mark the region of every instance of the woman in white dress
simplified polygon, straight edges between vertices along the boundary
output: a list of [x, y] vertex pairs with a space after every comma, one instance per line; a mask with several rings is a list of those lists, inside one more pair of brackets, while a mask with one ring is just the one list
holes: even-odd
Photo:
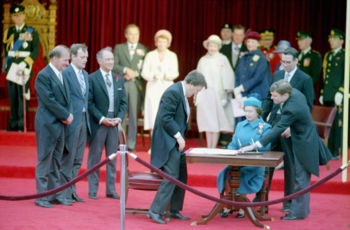
[[141, 75], [147, 82], [146, 90], [145, 94], [144, 111], [144, 130], [150, 130], [151, 134], [153, 128], [161, 97], [163, 93], [169, 86], [173, 84], [173, 80], [179, 76], [177, 55], [173, 52], [168, 49], [170, 45], [172, 40], [172, 36], [170, 32], [163, 29], [158, 31], [155, 35], [155, 43], [156, 49], [151, 51], [146, 55]]
[[219, 52], [222, 43], [220, 38], [216, 35], [211, 35], [208, 39], [203, 42], [203, 46], [208, 50], [207, 54], [200, 58], [197, 68], [197, 70], [203, 74], [207, 82], [207, 89], [203, 90], [197, 94], [196, 102], [197, 108], [197, 121], [199, 132], [206, 132], [207, 148], [216, 148], [220, 132], [233, 132], [234, 125], [234, 121], [231, 103], [232, 94], [234, 87], [234, 73], [226, 56], [225, 56]]

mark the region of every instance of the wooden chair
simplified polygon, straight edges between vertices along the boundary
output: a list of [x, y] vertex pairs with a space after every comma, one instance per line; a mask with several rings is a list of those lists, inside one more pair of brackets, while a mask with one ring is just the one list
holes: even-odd
[[333, 107], [329, 107], [314, 105], [313, 107], [312, 114], [312, 118], [317, 128], [319, 136], [323, 139], [326, 146], [328, 145], [328, 140], [330, 133], [331, 128], [336, 114], [337, 109]]
[[[153, 172], [148, 171], [142, 172], [130, 172], [128, 168], [128, 164], [129, 160], [127, 156], [126, 177], [126, 189], [125, 187], [126, 200], [127, 202], [129, 188], [130, 189], [148, 191], [157, 191], [159, 186], [164, 178]], [[147, 214], [148, 210], [149, 209], [135, 208], [126, 208], [126, 213], [129, 214]], [[121, 126], [119, 126], [119, 136], [120, 144], [127, 144], [127, 141], [123, 130]]]

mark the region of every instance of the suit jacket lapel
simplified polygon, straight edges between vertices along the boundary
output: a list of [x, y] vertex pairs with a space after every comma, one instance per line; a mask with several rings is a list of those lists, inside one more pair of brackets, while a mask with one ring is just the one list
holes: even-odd
[[68, 69], [69, 67], [68, 72], [70, 78], [71, 76], [71, 80], [73, 84], [73, 86], [75, 89], [76, 90], [79, 92], [81, 93], [79, 94], [83, 97], [81, 89], [80, 84], [77, 78], [79, 76], [76, 76], [76, 74], [73, 68], [74, 67], [69, 66]]
[[181, 82], [178, 83], [179, 90], [182, 100], [183, 108], [185, 112], [185, 114], [187, 115], [186, 119], [189, 115], [186, 107], [186, 99], [184, 94], [183, 87]]
[[[63, 80], [63, 85], [62, 83], [58, 78], [54, 71], [53, 71], [51, 67], [49, 67], [49, 71], [52, 73], [49, 74], [50, 76], [53, 80], [54, 81], [55, 81], [58, 86], [58, 87], [61, 91], [65, 98], [68, 99], [67, 96], [67, 92], [64, 85], [65, 81]], [[61, 77], [63, 78], [63, 76]]]
[[127, 58], [127, 59], [129, 62], [130, 63], [131, 63], [131, 59], [130, 54], [128, 48], [128, 44], [126, 43], [125, 42], [122, 48], [122, 49], [124, 53]]
[[100, 78], [95, 80], [99, 81], [98, 82], [98, 83], [103, 90], [107, 97], [108, 99], [108, 93], [104, 78], [102, 75], [101, 71], [99, 69], [97, 73], [97, 78]]

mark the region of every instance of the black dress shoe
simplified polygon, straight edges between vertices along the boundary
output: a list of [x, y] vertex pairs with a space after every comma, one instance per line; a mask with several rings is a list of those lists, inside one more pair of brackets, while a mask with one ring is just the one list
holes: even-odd
[[57, 204], [62, 205], [71, 206], [73, 204], [71, 200], [65, 199], [56, 199], [52, 201], [53, 204]]
[[157, 214], [149, 210], [147, 214], [147, 217], [151, 218], [156, 222], [162, 224], [166, 224], [166, 221], [162, 219], [160, 214]]
[[284, 216], [280, 217], [281, 220], [300, 220], [304, 218], [299, 218], [295, 216], [288, 213], [289, 214], [287, 214]]
[[46, 208], [53, 208], [54, 206], [47, 201], [43, 201], [35, 200], [35, 205], [38, 206]]
[[227, 218], [229, 214], [232, 214], [233, 212], [233, 210], [226, 210], [222, 209], [219, 214], [219, 216], [223, 218]]
[[85, 202], [85, 200], [80, 198], [81, 197], [78, 197], [76, 193], [73, 193], [72, 196], [73, 201], [81, 202]]
[[116, 199], [120, 199], [120, 196], [115, 193], [111, 194], [107, 194], [106, 197]]
[[89, 193], [89, 197], [90, 199], [94, 199], [97, 200], [97, 194], [95, 193]]
[[188, 217], [182, 215], [178, 212], [170, 212], [170, 217], [173, 218], [179, 219], [182, 220], [188, 220], [192, 218]]
[[245, 214], [243, 213], [237, 213], [235, 217], [236, 218], [244, 218], [245, 216]]

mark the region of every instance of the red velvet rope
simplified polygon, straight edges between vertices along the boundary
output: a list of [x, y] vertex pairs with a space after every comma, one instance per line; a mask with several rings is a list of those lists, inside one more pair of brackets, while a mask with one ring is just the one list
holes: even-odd
[[79, 181], [90, 174], [94, 171], [106, 164], [110, 162], [111, 160], [107, 157], [106, 159], [100, 162], [88, 170], [84, 173], [63, 185], [51, 190], [44, 192], [36, 194], [27, 195], [21, 196], [8, 196], [0, 195], [0, 200], [7, 200], [12, 201], [23, 200], [34, 199], [43, 197], [51, 195], [63, 190], [78, 182]]
[[140, 158], [136, 156], [135, 160], [151, 170], [157, 173], [162, 177], [168, 180], [176, 185], [197, 195], [210, 200], [228, 205], [232, 205], [240, 207], [254, 207], [267, 206], [289, 200], [294, 199], [310, 191], [324, 183], [332, 178], [344, 170], [347, 166], [339, 168], [330, 174], [320, 180], [314, 184], [306, 188], [295, 193], [289, 195], [285, 197], [269, 201], [259, 202], [239, 202], [222, 199], [206, 194], [189, 186], [182, 182], [172, 177], [165, 173], [161, 170], [151, 165]]

